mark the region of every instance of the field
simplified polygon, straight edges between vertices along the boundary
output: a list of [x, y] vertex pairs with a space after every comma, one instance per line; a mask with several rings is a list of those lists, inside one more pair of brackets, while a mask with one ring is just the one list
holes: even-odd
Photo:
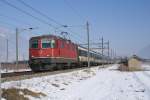
[[[63, 73], [55, 75], [44, 76], [40, 77], [18, 81], [14, 81], [2, 83], [2, 89], [8, 92], [3, 92], [3, 99], [8, 97], [4, 97], [4, 95], [8, 94], [9, 92], [9, 88], [12, 92], [11, 88], [15, 90], [18, 89], [23, 97], [25, 97], [26, 98], [22, 100], [40, 100], [38, 99], [47, 100], [150, 100], [150, 95], [149, 97], [150, 91], [150, 83], [149, 85], [150, 79], [150, 73], [149, 71], [129, 72], [121, 72], [117, 70], [119, 65], [115, 64], [117, 65], [110, 65], [109, 67], [105, 68], [101, 68], [102, 66], [95, 67], [93, 68], [89, 68], [66, 73]], [[23, 90], [29, 91], [27, 93], [25, 92], [24, 94]], [[19, 95], [16, 95], [16, 99], [17, 97]], [[18, 93], [13, 92], [16, 94]]]

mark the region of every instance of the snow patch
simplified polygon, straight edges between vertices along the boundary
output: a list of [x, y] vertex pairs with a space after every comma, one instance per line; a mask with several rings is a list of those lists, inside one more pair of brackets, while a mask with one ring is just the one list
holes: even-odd
[[[42, 97], [42, 100], [150, 100], [149, 91], [150, 87], [149, 82], [150, 84], [150, 72], [146, 70], [146, 76], [143, 71], [137, 72], [122, 72], [115, 70], [109, 70], [118, 68], [119, 65], [115, 64], [108, 67], [109, 68], [104, 68], [100, 69], [99, 67], [89, 68], [82, 70], [65, 73], [57, 74], [58, 75], [43, 76], [41, 77], [17, 81], [6, 82], [2, 84], [2, 88], [9, 88], [13, 87], [22, 88], [26, 88], [32, 91], [39, 92], [41, 92], [47, 95], [46, 97]], [[34, 98], [29, 98], [32, 100], [37, 100]], [[20, 82], [22, 84], [17, 84]], [[134, 76], [136, 75], [137, 77]]]

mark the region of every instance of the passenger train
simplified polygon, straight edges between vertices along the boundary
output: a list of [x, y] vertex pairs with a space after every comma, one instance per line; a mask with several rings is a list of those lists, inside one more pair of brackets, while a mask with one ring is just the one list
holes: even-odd
[[[29, 41], [29, 46], [30, 44], [29, 51], [29, 64], [32, 70], [36, 72], [38, 71], [51, 70], [56, 70], [63, 69], [74, 68], [88, 65], [88, 58], [87, 56], [88, 52], [87, 48], [81, 46], [76, 44], [71, 41], [58, 36], [52, 35], [44, 35], [40, 36], [32, 37]], [[90, 65], [98, 65], [102, 64], [111, 63], [111, 59], [110, 58], [99, 53], [94, 51], [90, 50], [89, 55], [90, 55], [89, 59], [90, 61]]]

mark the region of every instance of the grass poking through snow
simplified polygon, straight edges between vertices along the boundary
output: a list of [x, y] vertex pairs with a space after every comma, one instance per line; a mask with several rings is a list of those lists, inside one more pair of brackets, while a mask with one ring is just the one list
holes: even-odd
[[6, 99], [7, 100], [28, 100], [30, 99], [26, 96], [36, 97], [34, 98], [40, 98], [42, 96], [46, 96], [46, 95], [40, 92], [38, 93], [31, 91], [27, 89], [20, 89], [14, 88], [11, 88], [7, 89], [2, 89], [2, 97]]

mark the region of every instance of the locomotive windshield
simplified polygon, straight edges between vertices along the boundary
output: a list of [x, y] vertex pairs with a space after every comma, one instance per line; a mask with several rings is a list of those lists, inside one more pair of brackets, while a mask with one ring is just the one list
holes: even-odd
[[38, 40], [31, 40], [30, 47], [31, 48], [38, 48]]
[[55, 48], [55, 40], [53, 39], [42, 39], [42, 48]]

